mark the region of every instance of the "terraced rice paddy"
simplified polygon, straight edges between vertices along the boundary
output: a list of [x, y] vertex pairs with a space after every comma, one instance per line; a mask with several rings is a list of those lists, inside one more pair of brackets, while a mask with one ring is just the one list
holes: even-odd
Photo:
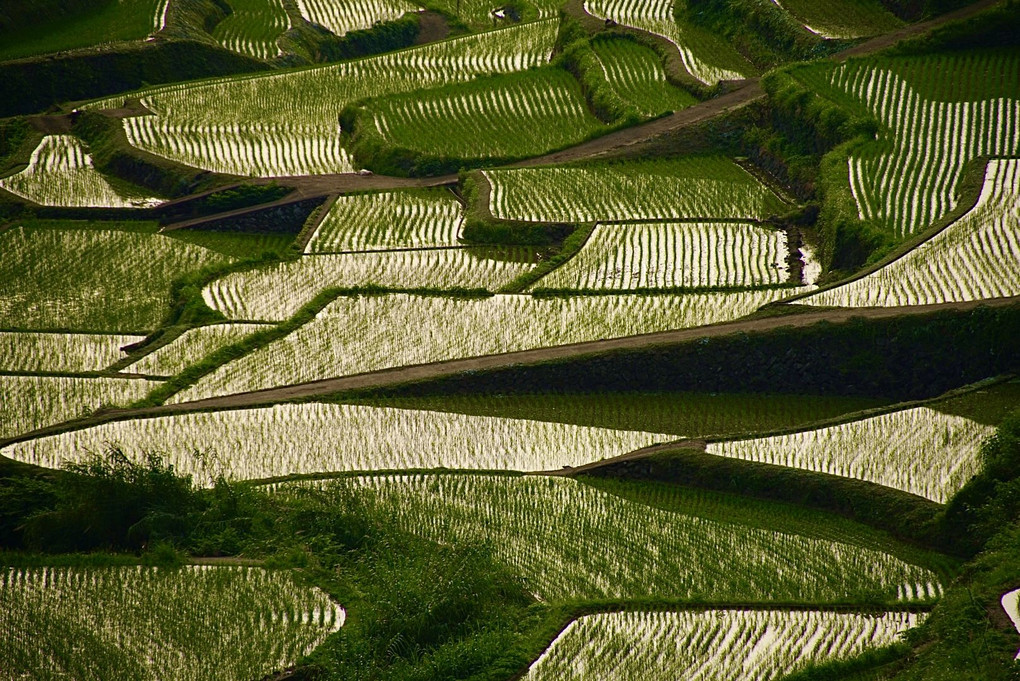
[[[430, 8], [458, 18], [474, 30], [484, 30], [515, 21], [506, 10], [508, 6], [486, 0], [431, 0], [428, 4]], [[563, 4], [558, 0], [526, 0], [508, 7], [519, 12], [522, 19], [529, 22], [541, 19], [556, 18]]]
[[981, 195], [974, 208], [939, 233], [897, 259], [867, 275], [843, 285], [810, 296], [799, 302], [812, 305], [857, 307], [921, 305], [1014, 296], [1020, 294], [1020, 159], [989, 161]]
[[[1015, 628], [1020, 632], [1020, 588], [1009, 592], [1003, 595], [1000, 602], [1004, 610]], [[1020, 650], [1013, 659], [1020, 660]]]
[[370, 490], [380, 511], [391, 514], [398, 525], [425, 538], [442, 543], [488, 543], [497, 558], [517, 570], [538, 597], [547, 601], [638, 598], [695, 598], [718, 601], [765, 602], [781, 600], [824, 600], [868, 595], [891, 601], [909, 584], [911, 592], [936, 596], [941, 590], [936, 573], [885, 552], [843, 541], [788, 533], [748, 525], [728, 514], [725, 521], [716, 520], [707, 507], [689, 514], [654, 508], [564, 478], [494, 475], [401, 475], [368, 477], [337, 483], [290, 483], [324, 488], [326, 494], [350, 495], [352, 486]]
[[132, 567], [65, 567], [5, 568], [0, 574], [0, 634], [6, 643], [0, 649], [0, 666], [7, 678], [86, 678], [181, 681], [261, 678], [269, 673], [290, 666], [342, 626], [346, 613], [318, 588], [299, 586], [288, 573], [237, 567], [190, 566], [179, 569]]
[[707, 450], [710, 454], [808, 470], [873, 482], [927, 498], [938, 503], [944, 503], [981, 469], [980, 448], [982, 441], [994, 433], [994, 428], [960, 417], [941, 413], [924, 406], [820, 429], [764, 438], [710, 443]]
[[851, 658], [870, 648], [895, 644], [900, 633], [921, 623], [923, 616], [906, 612], [889, 612], [878, 615], [820, 611], [746, 610], [708, 610], [677, 612], [616, 612], [584, 616], [572, 622], [522, 677], [529, 681], [569, 681], [608, 677], [621, 681], [738, 681], [781, 678], [809, 664]]
[[710, 85], [723, 80], [739, 80], [753, 73], [753, 67], [725, 40], [709, 31], [688, 23], [679, 24], [674, 15], [675, 0], [585, 0], [584, 7], [587, 12], [601, 19], [610, 19], [622, 25], [639, 29], [663, 37], [676, 46], [686, 70], [696, 79]]
[[0, 332], [0, 372], [39, 372], [68, 373], [102, 371], [122, 358], [123, 354], [120, 348], [143, 340], [144, 336], [133, 336], [105, 334], [44, 333], [32, 332]]
[[232, 12], [216, 25], [212, 32], [213, 37], [226, 48], [239, 53], [266, 60], [274, 58], [282, 53], [276, 41], [285, 32], [291, 28], [291, 22], [281, 0], [231, 0], [230, 5]]
[[463, 218], [463, 208], [452, 193], [443, 188], [340, 196], [331, 207], [326, 217], [310, 240], [304, 253], [313, 254], [408, 248], [422, 248], [456, 246]]
[[827, 39], [849, 39], [880, 34], [892, 31], [902, 26], [903, 22], [891, 13], [876, 0], [833, 1], [829, 0], [771, 0], [777, 5], [803, 24], [808, 31]]
[[115, 422], [17, 444], [2, 450], [4, 456], [52, 468], [104, 450], [108, 443], [118, 443], [128, 455], [141, 461], [147, 451], [160, 452], [179, 472], [193, 475], [197, 483], [211, 485], [219, 474], [231, 480], [261, 479], [295, 474], [440, 468], [486, 470], [553, 470], [620, 455], [672, 437], [666, 435], [502, 418], [349, 405], [313, 404], [282, 404], [270, 408], [197, 413]]
[[[195, 84], [185, 83], [150, 89], [139, 94], [142, 104], [159, 115], [124, 119], [128, 140], [136, 147], [195, 167], [238, 175], [276, 176], [352, 172], [353, 167], [339, 136], [338, 113], [347, 105], [361, 99], [421, 90], [474, 79], [477, 75], [518, 71], [548, 63], [556, 36], [557, 21], [546, 21], [468, 36], [360, 60], [282, 73], [226, 78]], [[121, 105], [122, 97], [92, 103], [95, 109]], [[221, 106], [224, 101], [232, 102], [228, 112]]]
[[[363, 400], [370, 405], [546, 421], [607, 428], [668, 433], [678, 437], [698, 438], [716, 435], [774, 431], [791, 428], [886, 404], [883, 399], [816, 395], [712, 393], [641, 393], [614, 392], [608, 393], [498, 394], [448, 394], [424, 397], [389, 397]], [[1020, 382], [1011, 391], [1000, 396], [993, 393], [981, 394], [980, 398], [995, 397], [991, 406], [983, 398], [975, 405], [967, 404], [968, 412], [993, 412], [992, 422], [998, 422], [1012, 403], [1010, 396], [1020, 396]]]
[[53, 376], [16, 376], [0, 374], [0, 438], [11, 437], [76, 418], [86, 416], [103, 406], [125, 406], [145, 397], [158, 383], [142, 380]]
[[696, 103], [695, 98], [667, 81], [661, 58], [655, 51], [632, 40], [614, 38], [592, 41], [592, 47], [603, 67], [606, 78], [616, 93], [625, 101], [632, 104], [645, 115], [653, 116], [669, 111], [677, 111]]
[[528, 168], [483, 171], [491, 186], [489, 208], [495, 218], [524, 221], [581, 223], [585, 222], [717, 218], [759, 220], [783, 211], [785, 204], [770, 190], [729, 159], [720, 156], [662, 161], [645, 161], [573, 167]]
[[340, 36], [352, 31], [370, 28], [377, 23], [383, 23], [397, 19], [406, 13], [415, 12], [419, 9], [415, 4], [406, 0], [296, 0], [298, 9], [303, 17], [312, 23], [317, 24]]
[[44, 137], [32, 154], [28, 167], [17, 174], [0, 179], [0, 187], [37, 204], [48, 206], [81, 207], [108, 207], [119, 208], [148, 207], [160, 203], [159, 199], [129, 194], [112, 186], [109, 182], [93, 165], [92, 159], [84, 145], [78, 138], [70, 135], [49, 135]]
[[372, 126], [388, 145], [437, 158], [511, 160], [525, 158], [574, 145], [607, 129], [589, 110], [579, 84], [571, 74], [561, 68], [547, 68], [488, 79], [481, 79], [428, 92], [413, 92], [371, 102], [360, 120], [362, 125]]
[[267, 325], [251, 324], [217, 324], [190, 329], [174, 340], [150, 353], [128, 366], [124, 371], [157, 376], [174, 376], [189, 366], [200, 361], [217, 350], [242, 340], [253, 333], [271, 328]]
[[783, 292], [770, 290], [730, 293], [644, 296], [588, 296], [540, 299], [522, 295], [499, 295], [484, 299], [461, 299], [403, 294], [341, 297], [322, 310], [315, 319], [290, 335], [212, 372], [188, 389], [170, 399], [177, 402], [401, 366], [690, 327], [735, 319], [783, 296]]
[[231, 262], [232, 258], [211, 250], [153, 233], [156, 226], [144, 224], [120, 225], [113, 223], [35, 222], [0, 233], [0, 281], [5, 282], [0, 294], [0, 317], [7, 328], [47, 329], [76, 329], [86, 331], [137, 333], [157, 328], [169, 312], [171, 283], [184, 274], [208, 266]]
[[[955, 71], [968, 67], [968, 57], [949, 58], [928, 65], [924, 96], [913, 83], [923, 75], [916, 72], [909, 81], [897, 73], [898, 61], [854, 61], [836, 68], [830, 75], [830, 87], [861, 104], [884, 126], [878, 142], [862, 146], [850, 156], [848, 172], [850, 186], [861, 218], [900, 236], [921, 232], [956, 207], [958, 198], [955, 194], [964, 166], [969, 160], [982, 156], [1020, 156], [1020, 98], [1003, 96], [956, 101], [951, 100]], [[1016, 57], [1001, 56], [996, 67], [1007, 74]], [[939, 81], [947, 83], [942, 90]]]
[[781, 285], [789, 280], [787, 261], [789, 251], [785, 233], [743, 223], [627, 223], [597, 226], [589, 239], [575, 257], [537, 282], [535, 288], [580, 290], [687, 289], [696, 288], [753, 287]]
[[533, 268], [523, 250], [515, 257], [515, 250], [505, 249], [500, 250], [456, 248], [443, 249], [353, 253], [340, 255], [305, 256], [297, 260], [230, 274], [213, 282], [203, 290], [203, 298], [210, 307], [221, 312], [230, 319], [245, 320], [281, 321], [290, 317], [322, 290], [333, 287], [347, 288], [372, 285], [396, 288], [424, 288], [437, 290], [459, 288], [497, 289]]

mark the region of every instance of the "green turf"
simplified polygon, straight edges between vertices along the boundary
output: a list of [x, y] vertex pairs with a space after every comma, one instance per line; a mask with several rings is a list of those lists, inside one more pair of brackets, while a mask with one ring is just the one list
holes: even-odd
[[294, 242], [294, 236], [286, 234], [250, 234], [196, 230], [175, 230], [164, 235], [177, 242], [195, 245], [229, 257], [242, 258], [252, 258], [267, 254], [281, 254]]
[[154, 19], [159, 0], [114, 0], [99, 10], [77, 15], [70, 15], [47, 23], [21, 28], [0, 36], [0, 61], [93, 46], [114, 41], [141, 40], [155, 30]]
[[785, 429], [881, 405], [885, 401], [876, 398], [788, 395], [681, 393], [610, 393], [605, 394], [485, 395], [449, 395], [430, 397], [396, 397], [364, 401], [371, 405], [516, 418], [628, 430], [639, 430], [693, 437]]

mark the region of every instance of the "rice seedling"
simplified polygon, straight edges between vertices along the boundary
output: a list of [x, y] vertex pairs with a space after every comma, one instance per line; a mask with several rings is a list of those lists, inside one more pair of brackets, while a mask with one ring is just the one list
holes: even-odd
[[614, 430], [513, 419], [351, 405], [313, 404], [285, 404], [267, 408], [195, 413], [109, 423], [10, 446], [1, 451], [10, 458], [52, 468], [104, 450], [108, 442], [120, 445], [128, 456], [143, 460], [146, 452], [157, 451], [181, 473], [193, 475], [198, 484], [212, 485], [218, 475], [233, 480], [261, 479], [296, 474], [437, 468], [542, 471], [620, 455], [671, 437], [647, 432]]
[[[553, 20], [476, 34], [360, 60], [287, 72], [232, 77], [153, 88], [138, 94], [143, 104], [158, 114], [125, 119], [125, 130], [131, 144], [142, 149], [199, 168], [231, 174], [270, 176], [353, 172], [351, 161], [341, 142], [337, 115], [347, 105], [365, 98], [422, 90], [452, 83], [469, 81], [477, 75], [518, 71], [549, 62], [558, 24]], [[120, 97], [90, 104], [94, 109], [120, 105]]]
[[29, 332], [0, 332], [0, 372], [44, 372], [65, 373], [103, 371], [122, 358], [121, 347], [142, 341], [144, 336], [102, 334], [49, 333]]
[[[1001, 599], [1001, 605], [1015, 628], [1020, 632], [1020, 588], [1004, 594]], [[1020, 651], [1018, 651], [1015, 657], [1016, 660], [1020, 660]]]
[[0, 649], [0, 666], [6, 678], [87, 678], [182, 681], [254, 679], [291, 666], [343, 625], [346, 613], [319, 589], [298, 585], [288, 572], [243, 567], [189, 566], [178, 569], [131, 566], [127, 567], [62, 567], [6, 568], [0, 574], [0, 635], [6, 643]]
[[861, 278], [805, 298], [800, 302], [811, 305], [857, 307], [921, 305], [1014, 296], [1020, 294], [1020, 160], [992, 160], [987, 166], [982, 192], [975, 207], [939, 233], [885, 266]]
[[253, 324], [217, 324], [190, 329], [169, 343], [144, 356], [127, 367], [124, 371], [158, 376], [173, 376], [221, 348], [240, 341], [252, 333], [269, 328], [265, 325]]
[[603, 67], [607, 80], [621, 98], [637, 107], [644, 115], [655, 116], [664, 112], [681, 110], [697, 102], [692, 95], [670, 84], [666, 79], [661, 59], [656, 52], [632, 40], [613, 38], [593, 41], [592, 47]]
[[522, 678], [531, 681], [564, 681], [611, 677], [620, 681], [664, 681], [678, 679], [689, 681], [737, 681], [781, 678], [808, 665], [854, 657], [869, 648], [886, 646], [896, 642], [902, 632], [918, 625], [925, 617], [908, 611], [871, 614], [797, 610], [706, 610], [674, 612], [622, 612], [587, 615], [571, 622]]
[[0, 233], [0, 281], [4, 282], [0, 295], [0, 318], [5, 328], [66, 329], [127, 333], [147, 331], [158, 327], [170, 310], [171, 282], [185, 273], [234, 260], [217, 252], [154, 233], [155, 226], [144, 223], [110, 224], [55, 222], [51, 223], [26, 223]]
[[32, 154], [28, 167], [17, 174], [0, 179], [0, 188], [41, 205], [72, 207], [111, 207], [116, 208], [149, 207], [160, 203], [159, 199], [137, 195], [130, 195], [115, 188], [93, 165], [92, 159], [82, 142], [76, 137], [69, 135], [49, 135], [44, 137]]
[[456, 246], [463, 218], [462, 206], [452, 193], [444, 189], [425, 189], [339, 196], [310, 240], [304, 253], [313, 254], [408, 248], [424, 248]]
[[413, 3], [406, 0], [297, 0], [297, 6], [302, 16], [310, 22], [323, 27], [341, 37], [350, 31], [370, 28], [377, 23], [383, 23], [397, 19], [406, 13], [416, 12], [419, 8]]
[[783, 284], [789, 280], [787, 261], [789, 250], [785, 233], [745, 223], [633, 223], [627, 224], [599, 225], [576, 256], [537, 282], [535, 288], [613, 290], [680, 288], [751, 287]]
[[903, 23], [877, 0], [834, 1], [830, 0], [771, 0], [779, 7], [801, 22], [807, 30], [825, 39], [850, 39], [886, 33], [901, 27]]
[[500, 250], [457, 248], [305, 256], [295, 261], [288, 261], [230, 274], [209, 284], [202, 292], [207, 304], [231, 319], [244, 320], [283, 321], [291, 316], [323, 290], [332, 287], [355, 287], [373, 285], [385, 287], [443, 289], [468, 288], [498, 289], [532, 268], [532, 262], [515, 260], [511, 249]]
[[177, 402], [395, 367], [683, 328], [737, 319], [784, 295], [777, 290], [730, 293], [639, 296], [582, 296], [570, 298], [537, 298], [521, 295], [499, 295], [484, 299], [462, 299], [401, 294], [341, 297], [322, 310], [315, 319], [286, 337], [223, 366], [199, 380], [195, 385], [170, 399]]
[[52, 376], [13, 376], [0, 374], [0, 439], [17, 436], [43, 427], [86, 416], [103, 406], [125, 406], [146, 396], [159, 383], [143, 380], [131, 380], [119, 378], [95, 378]]
[[[399, 527], [439, 543], [488, 542], [495, 556], [520, 573], [535, 596], [545, 601], [619, 599], [657, 597], [721, 602], [820, 601], [863, 597], [891, 601], [909, 591], [922, 599], [937, 597], [941, 590], [939, 577], [929, 569], [909, 563], [886, 552], [848, 542], [784, 532], [738, 521], [732, 514], [719, 520], [704, 511], [676, 512], [635, 502], [566, 478], [495, 475], [410, 475], [358, 477], [353, 484], [370, 491], [379, 512], [389, 513]], [[349, 494], [349, 483], [303, 482], [279, 485], [276, 492], [283, 495], [293, 486], [307, 485]], [[751, 512], [766, 513], [764, 505]]]
[[436, 158], [513, 160], [534, 156], [578, 143], [608, 129], [589, 111], [578, 81], [564, 69], [550, 67], [492, 78], [476, 80], [426, 92], [405, 93], [372, 101], [360, 115], [361, 125], [372, 126], [389, 147], [408, 150]]
[[686, 69], [696, 79], [711, 85], [723, 80], [741, 80], [754, 71], [753, 67], [722, 38], [704, 29], [687, 22], [679, 23], [675, 16], [675, 0], [584, 0], [585, 11], [599, 18], [606, 19], [664, 37], [676, 46]]
[[276, 41], [285, 32], [291, 28], [291, 22], [281, 0], [231, 0], [230, 4], [232, 12], [216, 25], [212, 32], [213, 37], [227, 49], [261, 59], [269, 60], [282, 53]]
[[980, 468], [980, 447], [983, 441], [994, 433], [994, 428], [961, 417], [941, 413], [925, 406], [885, 414], [875, 417], [814, 430], [763, 438], [709, 443], [707, 450], [710, 454], [797, 468], [868, 481], [924, 497], [939, 503], [946, 503]]
[[722, 157], [701, 157], [697, 158], [626, 162], [572, 167], [527, 168], [483, 171], [491, 186], [489, 207], [495, 218], [524, 221], [581, 223], [585, 222], [669, 219], [686, 220], [712, 218], [759, 220], [783, 211], [784, 203], [770, 190], [729, 159]]
[[[831, 73], [829, 86], [863, 106], [884, 126], [877, 142], [862, 146], [850, 156], [848, 164], [849, 185], [857, 205], [860, 219], [870, 221], [899, 236], [909, 235], [925, 229], [955, 208], [958, 201], [955, 191], [965, 163], [979, 156], [1020, 156], [1020, 99], [1005, 96], [957, 101], [948, 98], [953, 86], [944, 91], [926, 82], [927, 93], [921, 94], [915, 84], [918, 74], [909, 80], [897, 73], [899, 62], [859, 61], [841, 65]], [[954, 71], [967, 65], [967, 57], [940, 61], [941, 69], [936, 73], [932, 67], [926, 75], [937, 80], [952, 81]], [[1004, 71], [1017, 60], [1003, 64]]]

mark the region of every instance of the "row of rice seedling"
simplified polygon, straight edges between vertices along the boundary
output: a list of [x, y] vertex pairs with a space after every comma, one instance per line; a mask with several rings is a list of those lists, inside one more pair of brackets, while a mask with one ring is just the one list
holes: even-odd
[[137, 195], [130, 195], [112, 186], [106, 178], [95, 169], [90, 155], [82, 142], [72, 135], [46, 135], [32, 153], [28, 167], [16, 174], [0, 179], [0, 188], [39, 204], [49, 206], [82, 207], [109, 207], [118, 208], [147, 207], [159, 204], [161, 200]]
[[524, 221], [581, 223], [586, 222], [669, 219], [723, 218], [761, 220], [784, 209], [782, 200], [738, 165], [723, 156], [628, 162], [572, 167], [525, 168], [483, 171], [491, 186], [490, 209], [495, 218]]
[[655, 116], [664, 112], [682, 110], [698, 101], [687, 92], [676, 87], [667, 81], [660, 56], [653, 50], [632, 40], [617, 38], [592, 41], [592, 47], [603, 67], [607, 81], [624, 101], [631, 103], [647, 116]]
[[402, 94], [373, 101], [359, 119], [362, 125], [372, 125], [388, 145], [439, 158], [472, 159], [513, 159], [534, 156], [577, 143], [607, 129], [589, 110], [577, 80], [565, 70], [551, 67], [453, 85], [432, 91]]
[[980, 449], [983, 440], [993, 434], [994, 428], [962, 417], [941, 413], [925, 406], [815, 430], [763, 438], [710, 443], [707, 450], [710, 454], [798, 468], [868, 481], [922, 496], [938, 503], [945, 503], [981, 468]]
[[345, 612], [320, 589], [298, 585], [288, 572], [241, 567], [188, 566], [178, 569], [131, 566], [123, 567], [57, 567], [5, 568], [0, 573], [0, 666], [6, 678], [79, 678], [181, 681], [254, 679], [291, 666], [344, 624]]
[[[906, 562], [885, 552], [838, 541], [782, 532], [741, 523], [731, 515], [721, 519], [665, 510], [625, 499], [566, 478], [493, 475], [425, 475], [366, 476], [353, 482], [371, 492], [380, 511], [388, 514], [404, 529], [439, 543], [489, 543], [495, 556], [519, 572], [537, 598], [549, 601], [645, 598], [649, 597], [747, 602], [794, 601], [819, 601], [854, 598], [895, 599], [898, 587], [908, 584], [924, 598], [935, 597], [941, 590], [938, 576], [929, 569]], [[351, 494], [351, 483], [303, 483], [282, 484], [277, 493], [285, 494], [290, 486], [311, 485], [339, 494]]]
[[499, 295], [481, 300], [399, 294], [341, 297], [322, 310], [315, 319], [286, 337], [222, 367], [202, 378], [197, 384], [171, 398], [176, 402], [402, 366], [691, 327], [737, 319], [783, 296], [779, 290], [730, 293], [639, 296], [582, 296], [570, 298], [536, 298], [524, 295]]
[[153, 16], [153, 33], [163, 30], [166, 26], [167, 20], [167, 14], [169, 7], [170, 0], [159, 0]]
[[146, 452], [159, 452], [181, 473], [191, 474], [199, 484], [212, 485], [218, 475], [234, 480], [262, 479], [294, 474], [444, 468], [486, 470], [554, 470], [620, 455], [671, 437], [664, 435], [514, 419], [352, 405], [312, 404], [285, 404], [267, 408], [196, 413], [114, 422], [18, 444], [2, 450], [9, 458], [55, 469], [67, 461], [81, 461], [91, 452], [102, 452], [109, 442], [121, 445], [127, 455], [142, 461]]
[[269, 328], [265, 325], [255, 324], [216, 324], [190, 329], [169, 343], [144, 356], [127, 367], [124, 371], [157, 376], [173, 376], [225, 346], [238, 342], [255, 332]]
[[417, 189], [400, 191], [339, 196], [308, 243], [304, 253], [311, 254], [406, 248], [427, 248], [456, 246], [463, 218], [463, 208], [454, 195], [446, 189]]
[[0, 372], [83, 372], [102, 371], [122, 358], [121, 347], [144, 340], [142, 336], [103, 334], [49, 333], [31, 332], [0, 332]]
[[675, 612], [622, 612], [587, 615], [571, 622], [522, 678], [531, 681], [567, 681], [609, 677], [621, 681], [739, 681], [781, 678], [808, 665], [855, 657], [869, 648], [892, 645], [903, 631], [918, 626], [924, 616], [909, 612], [866, 614], [820, 611], [762, 610], [708, 610]]
[[70, 223], [47, 223], [30, 227], [18, 226], [0, 233], [0, 281], [5, 282], [0, 292], [0, 318], [6, 328], [69, 329], [126, 333], [146, 331], [159, 327], [170, 308], [171, 283], [185, 273], [233, 261], [231, 257], [153, 232], [155, 225], [110, 226], [86, 223], [81, 229]]
[[585, 0], [584, 7], [587, 12], [599, 18], [610, 20], [664, 37], [677, 47], [686, 69], [694, 78], [711, 85], [723, 80], [740, 80], [753, 72], [753, 67], [744, 59], [722, 38], [688, 23], [679, 24], [675, 16], [675, 0]]
[[859, 279], [805, 298], [801, 302], [814, 305], [856, 307], [920, 305], [1014, 296], [1020, 294], [1020, 160], [992, 160], [987, 166], [982, 193], [974, 208], [938, 234], [881, 268]]
[[177, 120], [167, 117], [144, 116], [124, 119], [126, 135], [131, 145], [188, 165], [219, 173], [270, 177], [354, 172], [352, 158], [342, 144], [336, 125], [284, 125], [272, 123], [211, 123]]
[[291, 22], [281, 0], [231, 0], [230, 5], [232, 12], [216, 25], [212, 32], [213, 37], [227, 49], [261, 59], [271, 59], [282, 53], [276, 41], [282, 34], [291, 28]]
[[[1001, 597], [1001, 605], [1015, 628], [1020, 634], [1020, 589], [1016, 589], [1005, 594]], [[1020, 660], [1020, 651], [1018, 651], [1014, 659]]]
[[[910, 83], [895, 72], [866, 62], [851, 62], [836, 69], [831, 76], [831, 85], [864, 104], [888, 132], [880, 136], [884, 143], [867, 145], [852, 155], [849, 161], [849, 182], [861, 219], [872, 221], [901, 236], [922, 231], [956, 207], [958, 199], [955, 191], [964, 166], [969, 160], [981, 156], [1020, 156], [1020, 99], [1003, 97], [973, 101], [954, 102], [922, 97]], [[952, 80], [943, 73], [940, 78]]]
[[589, 239], [575, 257], [537, 282], [538, 288], [620, 290], [644, 288], [683, 288], [750, 287], [783, 284], [789, 279], [788, 257], [789, 250], [785, 233], [745, 223], [641, 223], [598, 225]]
[[13, 437], [41, 428], [88, 415], [103, 406], [126, 405], [145, 397], [159, 383], [143, 380], [131, 380], [119, 378], [95, 378], [52, 376], [16, 376], [0, 374], [0, 438]]
[[413, 3], [406, 0], [297, 0], [297, 6], [302, 16], [312, 23], [324, 27], [338, 36], [343, 36], [346, 32], [370, 28], [377, 23], [387, 22], [397, 19], [406, 13], [416, 12], [419, 8]]
[[295, 261], [288, 261], [230, 274], [209, 284], [203, 291], [203, 298], [210, 307], [221, 312], [230, 319], [276, 321], [286, 320], [324, 289], [332, 287], [357, 287], [371, 285], [399, 288], [453, 289], [462, 288], [498, 289], [531, 269], [534, 263], [515, 257], [515, 249], [490, 249], [446, 248], [305, 256]]
[[877, 0], [854, 0], [849, 2], [826, 0], [771, 0], [779, 7], [801, 22], [807, 30], [823, 38], [830, 39], [850, 39], [880, 34], [892, 31], [902, 26], [903, 22], [890, 12]]
[[[141, 149], [200, 168], [239, 175], [276, 176], [352, 172], [351, 160], [341, 145], [337, 114], [347, 105], [365, 98], [421, 90], [473, 79], [477, 75], [525, 70], [549, 62], [556, 35], [557, 21], [544, 21], [440, 42], [360, 60], [288, 72], [235, 77], [152, 88], [139, 94], [142, 103], [158, 115], [124, 119], [128, 141]], [[120, 97], [92, 103], [94, 109], [120, 105]]]

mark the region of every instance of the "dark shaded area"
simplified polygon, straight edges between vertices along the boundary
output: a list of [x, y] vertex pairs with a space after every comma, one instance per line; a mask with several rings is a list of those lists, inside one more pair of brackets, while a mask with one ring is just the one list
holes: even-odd
[[119, 44], [116, 50], [62, 53], [11, 61], [0, 64], [0, 117], [45, 111], [57, 103], [91, 99], [134, 90], [146, 86], [214, 76], [251, 72], [268, 69], [268, 64], [225, 50], [216, 45], [196, 40], [151, 41]]
[[390, 395], [429, 395], [451, 393], [525, 393], [631, 391], [652, 392], [690, 391], [705, 392], [749, 392], [881, 396], [902, 400], [931, 398], [954, 388], [1020, 369], [1020, 305], [1000, 308], [981, 307], [968, 311], [941, 311], [930, 314], [879, 320], [854, 319], [838, 324], [823, 322], [804, 328], [783, 328], [761, 333], [744, 333], [640, 350], [620, 350], [582, 358], [478, 372], [372, 393]]

